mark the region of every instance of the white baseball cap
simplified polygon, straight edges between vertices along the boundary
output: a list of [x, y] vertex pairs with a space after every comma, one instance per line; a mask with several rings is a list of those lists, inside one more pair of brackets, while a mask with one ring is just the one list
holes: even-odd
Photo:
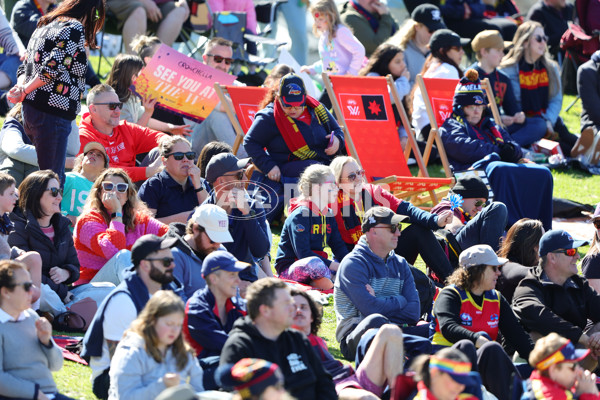
[[233, 239], [228, 230], [229, 223], [228, 222], [228, 216], [225, 210], [218, 206], [213, 204], [203, 204], [196, 208], [191, 218], [191, 220], [204, 228], [211, 241], [218, 243], [224, 243], [233, 242]]

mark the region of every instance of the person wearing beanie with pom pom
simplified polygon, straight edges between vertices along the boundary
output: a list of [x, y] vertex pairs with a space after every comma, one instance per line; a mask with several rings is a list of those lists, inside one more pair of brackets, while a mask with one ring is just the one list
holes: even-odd
[[[495, 196], [495, 200], [506, 204], [508, 211], [508, 227], [522, 218], [540, 219], [547, 230], [551, 229], [552, 217], [552, 201], [553, 179], [549, 169], [534, 164], [523, 158], [522, 148], [511, 139], [510, 135], [496, 124], [486, 106], [486, 98], [482, 89], [477, 71], [469, 69], [456, 87], [453, 104], [453, 113], [444, 123], [439, 132], [451, 164], [456, 172], [472, 168], [485, 170]], [[529, 193], [537, 193], [530, 197]]]

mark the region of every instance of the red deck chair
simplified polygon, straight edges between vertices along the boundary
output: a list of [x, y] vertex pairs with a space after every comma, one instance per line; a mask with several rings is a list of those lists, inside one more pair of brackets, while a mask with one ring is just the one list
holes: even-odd
[[[242, 142], [245, 135], [252, 124], [260, 103], [268, 92], [268, 88], [245, 86], [246, 87], [236, 86], [222, 86], [216, 83], [214, 87], [237, 134], [233, 147], [233, 155], [237, 154], [238, 149]], [[231, 100], [231, 104], [227, 98], [227, 94]]]
[[[372, 183], [387, 185], [390, 191], [398, 198], [405, 198], [426, 192], [431, 193], [427, 200], [421, 202], [432, 201], [434, 205], [438, 202], [435, 189], [452, 184], [454, 178], [429, 178], [426, 170], [420, 165], [421, 176], [413, 177], [406, 163], [396, 126], [386, 78], [380, 77], [330, 76], [323, 73], [323, 78], [337, 118], [344, 130], [347, 150], [358, 162], [366, 172], [367, 180]], [[415, 154], [421, 155], [418, 149], [413, 141], [409, 141]]]
[[[430, 155], [434, 139], [447, 176], [451, 174], [442, 141], [439, 135], [439, 128], [452, 113], [452, 106], [455, 89], [460, 80], [454, 79], [424, 78], [419, 74], [416, 79], [422, 94], [431, 125], [431, 129], [423, 157], [426, 164]], [[498, 125], [502, 125], [499, 111], [497, 107], [491, 86], [487, 78], [481, 81], [481, 85], [487, 96], [488, 100], [488, 106], [491, 110], [495, 121]]]

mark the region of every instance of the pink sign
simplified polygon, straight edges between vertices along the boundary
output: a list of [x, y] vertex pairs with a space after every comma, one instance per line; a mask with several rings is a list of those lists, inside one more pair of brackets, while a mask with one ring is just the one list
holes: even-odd
[[235, 80], [235, 76], [221, 72], [183, 54], [163, 44], [157, 51], [146, 67], [142, 70], [135, 83], [135, 93], [141, 96], [149, 95], [158, 98], [157, 106], [195, 121], [202, 121], [209, 115], [218, 103], [219, 99], [213, 86], [217, 82], [223, 85], [230, 85]]

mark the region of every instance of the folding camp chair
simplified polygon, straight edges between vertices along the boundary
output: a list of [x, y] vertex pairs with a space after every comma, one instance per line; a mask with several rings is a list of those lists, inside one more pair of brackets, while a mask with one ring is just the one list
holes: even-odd
[[[417, 83], [421, 91], [422, 97], [429, 117], [431, 128], [423, 156], [425, 163], [428, 162], [434, 139], [441, 158], [443, 166], [447, 177], [452, 175], [442, 141], [439, 135], [439, 128], [452, 113], [452, 106], [455, 89], [459, 81], [455, 79], [423, 78], [419, 73], [416, 78]], [[500, 114], [497, 107], [492, 89], [488, 79], [486, 77], [481, 83], [482, 88], [486, 94], [488, 101], [488, 106], [491, 109], [494, 119], [498, 125], [502, 125]]]
[[[434, 191], [443, 186], [453, 184], [453, 178], [429, 178], [423, 164], [419, 165], [421, 176], [413, 177], [407, 165], [401, 145], [395, 122], [386, 79], [381, 77], [329, 76], [323, 73], [323, 79], [337, 118], [344, 128], [347, 151], [353, 156], [366, 172], [367, 179], [370, 183], [387, 185], [392, 193], [399, 198], [411, 197], [428, 191], [430, 196], [420, 196], [411, 200], [416, 206], [432, 200], [435, 206], [439, 197]], [[419, 160], [420, 153], [415, 140], [410, 140], [410, 147]]]
[[[268, 93], [268, 89], [263, 87], [241, 86], [222, 86], [215, 82], [214, 87], [219, 98], [225, 109], [226, 113], [232, 124], [237, 135], [233, 146], [233, 154], [237, 154], [239, 148], [245, 135], [250, 127], [253, 121], [259, 105], [262, 100]], [[228, 100], [227, 94], [231, 100], [231, 104]]]

